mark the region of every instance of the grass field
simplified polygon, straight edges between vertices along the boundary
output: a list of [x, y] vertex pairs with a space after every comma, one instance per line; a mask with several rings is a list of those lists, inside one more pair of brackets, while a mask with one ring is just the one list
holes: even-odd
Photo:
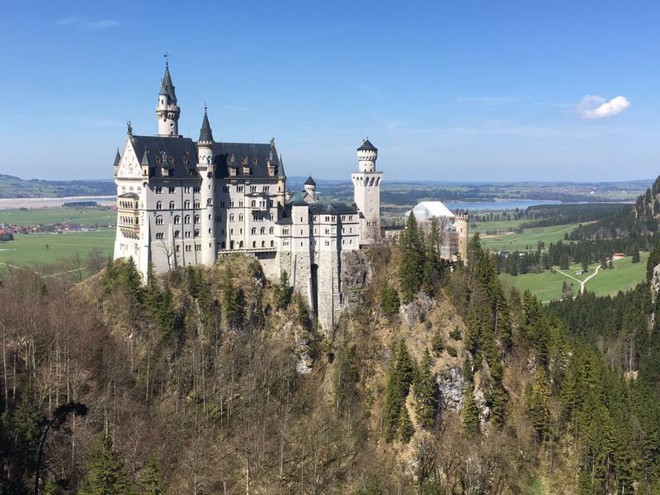
[[97, 207], [80, 208], [62, 207], [52, 208], [16, 209], [0, 210], [0, 223], [28, 226], [33, 226], [47, 224], [66, 223], [78, 225], [92, 225], [105, 226], [114, 225], [116, 221], [116, 213], [107, 208]]
[[114, 244], [115, 234], [115, 229], [105, 229], [97, 231], [81, 232], [69, 232], [61, 234], [48, 233], [16, 234], [14, 241], [0, 242], [0, 270], [8, 265], [15, 266], [43, 267], [49, 265], [59, 264], [63, 261], [70, 261], [77, 256], [84, 262], [95, 249], [99, 249], [102, 256], [106, 258], [111, 255]]
[[[620, 290], [624, 291], [633, 288], [639, 283], [645, 280], [646, 274], [646, 263], [649, 253], [641, 252], [641, 263], [632, 264], [631, 257], [622, 258], [613, 262], [614, 269], [599, 270], [598, 274], [588, 280], [585, 284], [585, 290], [600, 296], [616, 294]], [[532, 273], [518, 276], [513, 276], [501, 273], [500, 278], [505, 285], [514, 286], [521, 291], [529, 290], [542, 302], [561, 299], [563, 282], [573, 283], [573, 295], [577, 295], [580, 290], [580, 283], [556, 271], [546, 271], [536, 274]], [[594, 274], [598, 264], [591, 265], [587, 274], [575, 275], [583, 269], [580, 264], [574, 264], [567, 270], [561, 271], [581, 281]]]
[[[519, 234], [514, 233], [498, 235], [490, 235], [480, 234], [481, 242], [483, 246], [493, 251], [508, 251], [533, 249], [535, 250], [539, 241], [543, 241], [546, 246], [551, 242], [556, 242], [564, 239], [564, 235], [575, 229], [580, 224], [568, 224], [546, 227], [537, 227], [525, 229], [523, 233]], [[504, 224], [513, 225], [513, 222], [493, 222], [481, 224], [485, 230], [491, 230], [488, 225]], [[475, 232], [470, 231], [470, 236]]]

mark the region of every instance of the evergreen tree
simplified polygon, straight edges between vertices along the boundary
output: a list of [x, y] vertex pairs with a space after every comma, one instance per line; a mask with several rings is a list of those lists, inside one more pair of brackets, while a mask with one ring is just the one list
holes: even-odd
[[289, 284], [289, 276], [286, 270], [283, 270], [280, 275], [280, 281], [275, 290], [276, 304], [277, 309], [286, 309], [290, 303], [292, 294], [292, 289]]
[[429, 234], [424, 243], [425, 249], [423, 275], [423, 289], [427, 294], [432, 295], [435, 291], [435, 289], [441, 278], [441, 263], [440, 250], [442, 242], [438, 218], [434, 217], [431, 220], [431, 225]]
[[140, 495], [162, 495], [166, 493], [164, 489], [164, 482], [161, 474], [154, 460], [152, 459], [147, 464], [141, 478], [141, 486]]
[[470, 382], [466, 387], [463, 397], [463, 405], [461, 413], [461, 420], [462, 418], [464, 428], [467, 434], [471, 436], [475, 435], [479, 433], [479, 413], [474, 396], [474, 385]]
[[388, 368], [384, 408], [384, 433], [387, 441], [393, 440], [394, 436], [400, 431], [403, 411], [410, 387], [415, 377], [415, 365], [413, 360], [409, 353], [404, 339], [401, 339], [396, 346], [392, 353], [392, 359]]
[[408, 217], [405, 228], [401, 234], [400, 241], [399, 286], [400, 284], [401, 297], [404, 304], [409, 303], [420, 289], [422, 284], [424, 272], [424, 249], [420, 232], [414, 215], [411, 213]]
[[123, 464], [117, 452], [114, 451], [112, 441], [108, 435], [102, 434], [100, 437], [87, 465], [87, 474], [82, 484], [79, 495], [125, 495], [133, 493], [133, 487], [122, 470]]
[[632, 255], [632, 263], [640, 263], [640, 252], [639, 248], [637, 244], [635, 244], [633, 248]]
[[390, 318], [398, 314], [400, 306], [400, 301], [398, 293], [395, 288], [385, 281], [381, 289], [380, 296], [381, 299], [380, 306], [384, 316]]
[[415, 432], [414, 426], [411, 420], [406, 406], [404, 401], [401, 411], [400, 417], [400, 421], [398, 427], [398, 435], [400, 439], [403, 443], [408, 443], [410, 439], [411, 439]]
[[431, 355], [426, 348], [421, 366], [417, 375], [414, 385], [414, 394], [416, 403], [415, 412], [418, 424], [424, 428], [430, 428], [434, 425], [438, 407], [437, 386], [431, 369], [433, 362]]

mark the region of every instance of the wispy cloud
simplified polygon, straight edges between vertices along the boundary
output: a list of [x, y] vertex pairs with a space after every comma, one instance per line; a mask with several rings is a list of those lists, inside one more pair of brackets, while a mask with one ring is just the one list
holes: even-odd
[[507, 102], [512, 100], [512, 98], [505, 97], [485, 96], [471, 96], [467, 97], [459, 97], [455, 100], [460, 103], [465, 103], [486, 105], [490, 105], [502, 103]]
[[586, 95], [577, 107], [577, 116], [584, 119], [599, 119], [614, 116], [626, 110], [630, 105], [629, 100], [624, 96], [617, 96], [608, 101], [603, 97], [595, 95]]
[[70, 16], [57, 20], [55, 24], [59, 26], [67, 26], [79, 29], [88, 30], [104, 30], [116, 27], [120, 25], [118, 21], [110, 19], [100, 19], [92, 20], [77, 16]]

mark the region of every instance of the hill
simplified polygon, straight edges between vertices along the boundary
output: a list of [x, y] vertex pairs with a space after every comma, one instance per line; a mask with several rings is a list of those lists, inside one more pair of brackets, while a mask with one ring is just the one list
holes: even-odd
[[30, 180], [25, 180], [9, 175], [0, 174], [0, 198], [28, 198], [82, 196], [86, 195], [93, 196], [113, 195], [116, 194], [116, 187], [112, 181], [106, 181], [102, 180], [94, 181], [83, 180], [65, 181], [51, 181], [34, 179]]
[[[0, 484], [7, 493], [24, 493], [35, 472], [34, 461], [44, 418], [52, 418], [56, 407], [73, 400], [86, 404], [89, 413], [52, 432], [46, 445], [44, 479], [50, 493], [319, 493], [364, 494], [415, 493], [573, 493], [657, 493], [660, 476], [660, 415], [657, 330], [649, 318], [654, 311], [648, 284], [615, 301], [590, 297], [545, 310], [532, 295], [504, 291], [497, 279], [494, 260], [474, 239], [471, 244], [467, 269], [436, 269], [417, 242], [371, 249], [372, 278], [333, 333], [317, 328], [301, 298], [284, 287], [266, 282], [256, 261], [240, 256], [223, 257], [212, 269], [182, 268], [142, 286], [131, 263], [111, 262], [104, 271], [76, 286], [20, 272], [5, 274], [0, 285], [3, 362], [0, 441]], [[580, 305], [589, 311], [608, 307], [606, 332], [599, 341], [598, 319], [581, 334]], [[607, 346], [605, 360], [595, 344]], [[624, 382], [624, 372], [639, 377]], [[423, 265], [408, 264], [415, 256]]]

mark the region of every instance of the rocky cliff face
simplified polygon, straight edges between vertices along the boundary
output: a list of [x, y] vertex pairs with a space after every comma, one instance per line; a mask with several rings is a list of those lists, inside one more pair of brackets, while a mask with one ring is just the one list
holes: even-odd
[[368, 260], [365, 254], [360, 251], [343, 251], [341, 254], [341, 280], [342, 306], [351, 312], [361, 301], [361, 294], [371, 277], [371, 268]]

